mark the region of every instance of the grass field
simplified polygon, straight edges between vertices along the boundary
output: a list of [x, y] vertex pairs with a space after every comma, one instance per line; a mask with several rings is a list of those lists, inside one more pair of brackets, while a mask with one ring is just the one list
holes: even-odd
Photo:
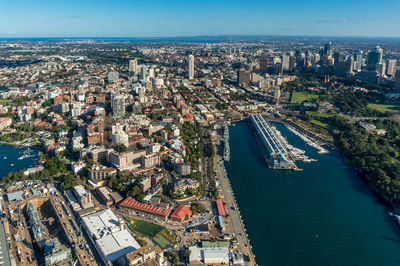
[[367, 107], [378, 111], [381, 112], [392, 112], [397, 113], [395, 112], [400, 112], [400, 105], [396, 104], [380, 104], [370, 103], [372, 104], [368, 104]]
[[297, 103], [305, 101], [310, 101], [318, 98], [318, 95], [316, 94], [301, 92], [294, 91], [292, 92], [291, 103]]
[[335, 114], [322, 113], [314, 111], [306, 111], [307, 114], [313, 116], [315, 116], [323, 118], [329, 118], [334, 116]]
[[144, 235], [151, 237], [155, 237], [163, 228], [161, 226], [144, 221], [135, 219], [129, 219], [131, 223], [130, 226], [133, 230], [138, 232]]
[[318, 126], [322, 127], [326, 129], [327, 129], [331, 126], [327, 123], [325, 123], [319, 120], [311, 120], [311, 123]]

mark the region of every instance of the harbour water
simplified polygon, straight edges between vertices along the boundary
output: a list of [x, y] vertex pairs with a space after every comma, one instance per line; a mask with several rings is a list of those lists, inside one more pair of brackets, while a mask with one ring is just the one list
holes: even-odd
[[317, 162], [298, 162], [298, 166], [305, 171], [269, 170], [266, 162], [246, 123], [239, 123], [234, 127], [230, 127], [230, 161], [225, 164], [229, 179], [242, 215], [258, 265], [400, 265], [400, 231], [392, 218], [388, 214], [388, 209], [376, 196], [368, 186], [344, 160], [336, 150], [326, 154], [318, 154], [317, 150], [309, 146], [302, 140], [280, 124], [274, 124], [292, 145], [306, 151], [307, 155], [318, 160]]
[[32, 154], [37, 154], [37, 150], [33, 148], [23, 147], [18, 147], [7, 145], [0, 145], [0, 177], [1, 177], [12, 171], [17, 171], [28, 168], [34, 165], [37, 159], [37, 156], [28, 157], [28, 158], [19, 159], [28, 149], [33, 150]]

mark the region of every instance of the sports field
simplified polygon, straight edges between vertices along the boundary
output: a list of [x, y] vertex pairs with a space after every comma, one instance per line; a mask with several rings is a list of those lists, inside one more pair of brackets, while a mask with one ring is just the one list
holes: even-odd
[[153, 239], [162, 249], [164, 249], [172, 245], [172, 243], [168, 240], [160, 233], [156, 235]]
[[136, 219], [130, 219], [131, 224], [130, 225], [133, 230], [138, 232], [144, 235], [151, 237], [154, 237], [164, 228], [160, 226], [155, 224], [140, 220]]
[[318, 98], [318, 96], [317, 94], [301, 92], [294, 91], [292, 92], [291, 103], [299, 103], [305, 101], [310, 101], [314, 99]]
[[391, 112], [395, 113], [400, 112], [400, 105], [398, 104], [375, 104], [370, 103], [372, 104], [368, 104], [367, 107], [378, 111], [381, 112]]

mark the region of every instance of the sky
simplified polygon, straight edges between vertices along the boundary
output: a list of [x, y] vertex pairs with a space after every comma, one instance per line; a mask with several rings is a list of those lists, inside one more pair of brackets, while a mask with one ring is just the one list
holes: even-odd
[[235, 35], [285, 35], [334, 36], [400, 37], [400, 0], [246, 0], [140, 0], [71, 0], [67, 1], [55, 0], [0, 0], [0, 37], [10, 38], [17, 37], [157, 37]]

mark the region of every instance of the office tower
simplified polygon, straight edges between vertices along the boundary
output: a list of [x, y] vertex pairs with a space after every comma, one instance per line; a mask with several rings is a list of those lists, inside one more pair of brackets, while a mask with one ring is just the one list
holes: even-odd
[[397, 60], [395, 59], [391, 59], [389, 60], [388, 60], [386, 73], [387, 73], [388, 76], [392, 76], [393, 77], [395, 75], [396, 71]]
[[296, 66], [296, 61], [294, 56], [292, 55], [291, 54], [289, 61], [289, 70], [292, 71]]
[[243, 85], [241, 84], [248, 85], [250, 84], [250, 71], [245, 70], [243, 66], [242, 68], [238, 70], [237, 77], [237, 81], [238, 85]]
[[194, 79], [194, 57], [193, 55], [189, 55], [188, 58], [188, 70], [189, 74], [188, 76], [189, 80], [190, 80]]
[[361, 71], [362, 69], [363, 59], [362, 52], [358, 50], [356, 52], [355, 50], [354, 57], [354, 68], [352, 68], [356, 71]]
[[330, 55], [331, 53], [331, 42], [327, 43], [324, 47], [324, 54], [326, 55]]
[[320, 62], [322, 63], [322, 60], [324, 56], [324, 48], [321, 47], [318, 54], [319, 54], [320, 58]]
[[141, 77], [143, 82], [146, 82], [147, 77], [146, 73], [147, 69], [146, 71], [146, 66], [144, 65], [142, 65], [141, 70]]
[[130, 60], [129, 63], [129, 72], [133, 73], [137, 73], [138, 63], [137, 59], [133, 59], [135, 60]]
[[335, 65], [340, 63], [344, 62], [344, 54], [341, 52], [335, 52], [334, 55], [334, 63]]
[[288, 55], [282, 55], [281, 62], [282, 66], [282, 70], [285, 71], [289, 70], [289, 66], [290, 56]]
[[386, 63], [384, 62], [379, 62], [381, 63], [377, 63], [376, 66], [376, 70], [379, 74], [379, 76], [384, 76], [386, 72]]
[[367, 68], [369, 70], [376, 70], [376, 66], [377, 64], [382, 62], [383, 51], [381, 47], [377, 46], [373, 49], [373, 50], [368, 53]]
[[114, 94], [112, 98], [112, 110], [113, 116], [124, 116], [125, 114], [125, 98], [123, 95], [119, 94]]
[[150, 78], [154, 78], [154, 67], [150, 67], [152, 68], [149, 68], [149, 76]]
[[317, 54], [314, 54], [313, 60], [314, 58], [313, 63], [314, 64], [320, 62], [321, 58], [319, 53], [315, 53]]
[[396, 89], [400, 89], [400, 69], [398, 68], [397, 67], [395, 74], [395, 87]]
[[269, 58], [261, 58], [260, 61], [260, 71], [264, 72], [268, 71], [266, 70], [271, 67], [271, 62]]

